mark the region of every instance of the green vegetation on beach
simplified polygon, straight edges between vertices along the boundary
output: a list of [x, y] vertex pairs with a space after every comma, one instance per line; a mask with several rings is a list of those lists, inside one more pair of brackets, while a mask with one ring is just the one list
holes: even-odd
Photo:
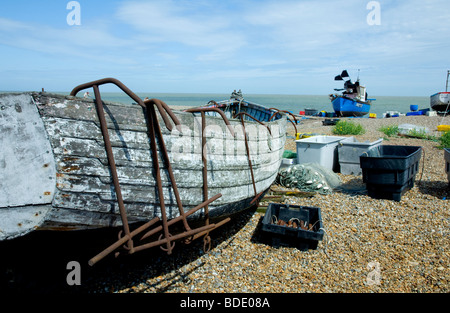
[[348, 121], [338, 121], [332, 130], [332, 133], [338, 135], [360, 135], [365, 133], [365, 130], [362, 125], [353, 123], [354, 122]]
[[443, 133], [439, 138], [440, 145], [439, 148], [450, 148], [450, 131], [447, 131]]
[[379, 129], [379, 131], [383, 132], [387, 137], [397, 136], [399, 130], [397, 125], [391, 125], [389, 126], [384, 126]]
[[[443, 132], [441, 136], [436, 136], [427, 134], [427, 132], [423, 130], [411, 129], [406, 135], [406, 136], [414, 138], [422, 139], [427, 140], [439, 142], [441, 144], [437, 147], [441, 149], [446, 148], [450, 148], [450, 131]], [[383, 133], [388, 137], [394, 137], [399, 136], [399, 127], [396, 125], [391, 125], [389, 126], [381, 126], [378, 130]]]

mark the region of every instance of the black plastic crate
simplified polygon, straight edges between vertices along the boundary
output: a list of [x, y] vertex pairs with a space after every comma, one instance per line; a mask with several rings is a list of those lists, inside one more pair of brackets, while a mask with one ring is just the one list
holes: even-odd
[[414, 146], [381, 145], [368, 150], [360, 156], [360, 165], [362, 170], [363, 182], [368, 184], [389, 185], [399, 185], [401, 186], [407, 184], [414, 178], [418, 171], [422, 151], [422, 147]]
[[373, 148], [364, 153], [360, 157], [360, 164], [362, 171], [363, 181], [366, 185], [368, 191], [368, 195], [373, 198], [400, 201], [403, 194], [414, 186], [415, 177], [419, 170], [419, 165], [422, 152], [422, 147], [416, 146], [381, 145]]
[[[301, 250], [316, 249], [319, 241], [323, 239], [324, 232], [321, 217], [320, 208], [316, 207], [311, 207], [292, 205], [288, 205], [276, 203], [270, 203], [267, 209], [262, 222], [262, 230], [264, 239], [270, 243], [273, 247], [286, 246], [293, 246]], [[287, 223], [291, 222], [294, 226], [278, 225], [277, 221], [283, 221]], [[300, 226], [302, 220], [307, 229], [303, 229], [294, 225]]]
[[367, 184], [366, 186], [369, 196], [376, 199], [384, 199], [397, 201], [401, 201], [401, 198], [405, 192], [411, 189], [414, 185], [415, 178], [411, 178], [406, 184], [402, 185], [384, 185], [380, 186], [380, 185]]

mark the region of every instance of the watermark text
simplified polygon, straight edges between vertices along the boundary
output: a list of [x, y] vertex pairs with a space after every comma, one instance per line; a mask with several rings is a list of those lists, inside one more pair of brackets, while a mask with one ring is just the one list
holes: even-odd
[[371, 10], [368, 14], [366, 20], [368, 25], [372, 26], [377, 25], [381, 25], [381, 7], [379, 2], [377, 1], [370, 1], [369, 3], [368, 1], [366, 8], [367, 10]]
[[67, 10], [71, 10], [67, 15], [66, 20], [68, 25], [70, 26], [77, 25], [81, 25], [81, 7], [79, 2], [77, 1], [70, 1], [69, 3], [68, 1], [66, 8]]

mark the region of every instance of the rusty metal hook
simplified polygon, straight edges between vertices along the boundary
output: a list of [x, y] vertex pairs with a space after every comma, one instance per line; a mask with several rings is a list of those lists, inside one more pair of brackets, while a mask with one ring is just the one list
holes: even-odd
[[145, 105], [141, 99], [133, 92], [121, 82], [118, 80], [114, 78], [105, 78], [101, 79], [82, 84], [77, 86], [71, 91], [70, 95], [72, 96], [76, 96], [76, 94], [80, 91], [84, 89], [93, 87], [94, 85], [98, 86], [103, 84], [110, 83], [114, 84], [124, 91], [124, 92], [140, 105], [140, 106], [145, 107]]
[[295, 123], [287, 116], [286, 116], [289, 121], [293, 124], [295, 131], [296, 135], [297, 133], [297, 126], [296, 128], [297, 121], [295, 117], [291, 112], [284, 110], [280, 110], [276, 108], [270, 108], [270, 110], [273, 110], [278, 111], [273, 114], [272, 115], [269, 119], [269, 121], [280, 112], [286, 113], [292, 116], [295, 122]]
[[203, 241], [204, 245], [203, 243], [203, 251], [206, 253], [210, 251], [211, 247], [211, 238], [208, 234], [204, 237]]
[[167, 129], [170, 131], [172, 130], [172, 126], [169, 121], [166, 114], [167, 113], [170, 117], [176, 126], [179, 131], [182, 132], [181, 128], [181, 124], [177, 117], [174, 114], [170, 108], [164, 101], [157, 99], [151, 98], [153, 99], [145, 99], [144, 102], [145, 105], [156, 105], [160, 114], [163, 119]]
[[243, 115], [244, 115], [249, 117], [258, 123], [267, 128], [268, 131], [271, 136], [272, 136], [270, 128], [262, 122], [258, 120], [249, 114], [245, 112], [239, 112], [241, 113], [237, 113], [234, 117], [241, 116], [241, 120]]
[[[175, 242], [170, 240], [169, 238], [173, 236], [169, 233], [168, 234], [168, 239], [166, 236], [167, 241], [166, 246], [167, 244], [167, 248], [164, 248], [162, 244], [160, 247], [160, 249], [166, 252], [168, 252], [169, 255], [173, 249], [175, 245]], [[158, 240], [161, 241], [163, 236], [163, 234], [161, 234]]]
[[222, 110], [212, 107], [208, 107], [210, 108], [194, 108], [186, 109], [185, 112], [194, 113], [207, 112], [214, 111], [212, 112], [217, 112], [222, 118], [227, 126], [228, 129], [233, 137], [235, 136], [234, 130], [233, 129], [228, 119]]

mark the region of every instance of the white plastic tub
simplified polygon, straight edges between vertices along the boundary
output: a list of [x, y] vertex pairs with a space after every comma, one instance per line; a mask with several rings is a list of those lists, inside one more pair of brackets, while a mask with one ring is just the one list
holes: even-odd
[[280, 168], [285, 168], [293, 165], [296, 164], [296, 159], [294, 158], [295, 159], [287, 158], [283, 158], [280, 165]]
[[365, 141], [367, 142], [361, 142], [357, 141], [354, 137], [348, 137], [340, 142], [338, 146], [338, 156], [340, 168], [340, 173], [347, 175], [362, 175], [362, 170], [360, 166], [360, 155], [372, 148], [378, 146], [382, 143], [383, 139], [381, 138], [373, 142]]
[[337, 149], [338, 143], [342, 140], [346, 139], [348, 137], [328, 136], [313, 136], [313, 137], [296, 140], [297, 156], [297, 164], [308, 163], [317, 163], [333, 171], [338, 172], [339, 170], [339, 164], [338, 160]]

